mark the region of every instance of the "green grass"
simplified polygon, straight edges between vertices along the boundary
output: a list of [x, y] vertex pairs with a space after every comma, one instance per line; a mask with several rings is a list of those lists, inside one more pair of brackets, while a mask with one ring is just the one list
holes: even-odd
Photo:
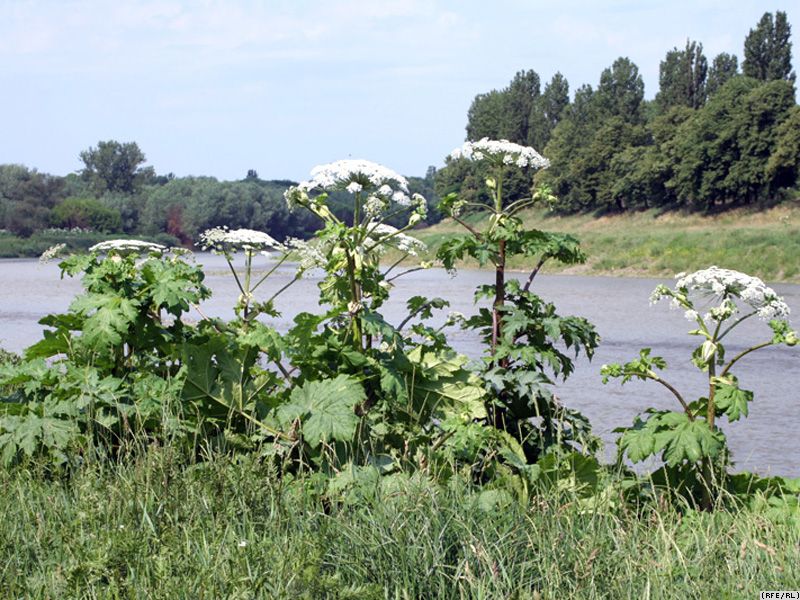
[[800, 578], [800, 533], [796, 526], [761, 511], [678, 514], [665, 507], [633, 511], [612, 507], [591, 513], [567, 498], [539, 497], [526, 506], [483, 507], [475, 491], [455, 482], [444, 489], [418, 476], [363, 494], [356, 503], [327, 503], [309, 491], [317, 485], [312, 479], [279, 482], [270, 470], [249, 459], [217, 459], [187, 467], [163, 447], [123, 466], [100, 464], [84, 466], [69, 478], [54, 478], [34, 468], [0, 472], [0, 501], [3, 507], [0, 535], [0, 587], [4, 598], [659, 598], [754, 598], [761, 589], [795, 589]]
[[[526, 211], [522, 216], [526, 227], [574, 234], [579, 238], [589, 258], [584, 265], [566, 268], [548, 265], [549, 272], [638, 276], [671, 276], [678, 272], [696, 270], [713, 265], [743, 271], [769, 281], [800, 282], [800, 199], [795, 199], [768, 210], [758, 212], [740, 209], [713, 216], [685, 215], [674, 213], [659, 214], [654, 211], [618, 215], [596, 218], [589, 215], [558, 217], [541, 210]], [[433, 249], [449, 236], [464, 232], [457, 223], [447, 220], [432, 227], [414, 232]], [[520, 259], [512, 259], [509, 266], [514, 269], [524, 269], [532, 265]]]

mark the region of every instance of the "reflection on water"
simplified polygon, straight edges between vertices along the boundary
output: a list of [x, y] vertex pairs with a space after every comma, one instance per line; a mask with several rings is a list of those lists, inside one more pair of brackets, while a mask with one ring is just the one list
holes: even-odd
[[[601, 364], [630, 360], [645, 346], [668, 361], [665, 377], [689, 397], [704, 395], [703, 376], [688, 360], [695, 340], [685, 334], [691, 327], [680, 311], [669, 311], [667, 301], [650, 307], [648, 296], [657, 283], [670, 283], [664, 280], [555, 275], [538, 277], [533, 290], [557, 306], [560, 313], [584, 316], [595, 324], [601, 336], [601, 345], [592, 361], [579, 357], [574, 375], [558, 386], [558, 394], [564, 404], [582, 411], [590, 418], [595, 429], [608, 443], [607, 456], [613, 455], [613, 428], [630, 424], [634, 416], [647, 407], [674, 408], [674, 398], [656, 383], [631, 382], [623, 387], [614, 382], [602, 386], [598, 372]], [[791, 377], [800, 373], [800, 350], [781, 347], [762, 350], [741, 361], [735, 370], [743, 387], [756, 393], [749, 417], [726, 429], [738, 468], [783, 475], [800, 476], [800, 402]], [[36, 321], [46, 314], [64, 310], [81, 288], [79, 280], [61, 279], [56, 264], [41, 265], [30, 259], [0, 260], [0, 345], [9, 350], [19, 351], [38, 340], [41, 328]], [[399, 324], [405, 316], [405, 301], [413, 295], [442, 296], [451, 302], [449, 309], [467, 314], [474, 310], [473, 293], [476, 285], [493, 282], [493, 273], [462, 269], [454, 279], [441, 270], [418, 271], [398, 279], [392, 295], [383, 312], [389, 322]], [[204, 315], [231, 318], [238, 291], [222, 258], [202, 253], [197, 258], [204, 266], [213, 296], [200, 307]], [[283, 315], [274, 321], [275, 327], [285, 332], [298, 312], [318, 310], [317, 277], [312, 275], [289, 288], [275, 303]], [[754, 319], [740, 325], [728, 348], [729, 354], [767, 338], [769, 331], [765, 324]], [[478, 359], [482, 349], [474, 335], [454, 329], [449, 336], [456, 349]], [[267, 297], [294, 276], [292, 265], [283, 265], [258, 291]], [[800, 311], [800, 285], [773, 285], [795, 311]], [[447, 311], [434, 320], [441, 323]], [[201, 319], [196, 312], [190, 318]]]

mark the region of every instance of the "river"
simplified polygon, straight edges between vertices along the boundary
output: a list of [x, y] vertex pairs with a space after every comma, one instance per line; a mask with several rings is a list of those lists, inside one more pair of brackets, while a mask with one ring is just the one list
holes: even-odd
[[[538, 275], [532, 289], [545, 299], [555, 303], [560, 314], [584, 316], [597, 326], [602, 342], [591, 362], [580, 356], [574, 374], [556, 389], [561, 402], [586, 414], [606, 444], [606, 458], [613, 456], [614, 428], [630, 424], [635, 415], [650, 406], [666, 409], [676, 408], [675, 398], [663, 387], [653, 382], [602, 383], [598, 372], [602, 364], [633, 359], [642, 347], [651, 347], [653, 354], [663, 356], [669, 365], [663, 376], [691, 399], [704, 395], [704, 376], [688, 360], [698, 339], [685, 334], [692, 327], [680, 311], [669, 310], [667, 300], [650, 307], [649, 294], [658, 283], [671, 284], [671, 280], [559, 275]], [[728, 436], [737, 470], [752, 470], [765, 474], [800, 477], [800, 398], [794, 378], [800, 375], [800, 348], [771, 347], [752, 354], [741, 361], [735, 370], [742, 387], [755, 393], [748, 418], [722, 426]], [[56, 264], [41, 265], [34, 259], [0, 259], [0, 347], [18, 352], [39, 339], [42, 327], [36, 323], [44, 315], [65, 310], [81, 287], [78, 279], [61, 279]], [[477, 285], [493, 282], [493, 272], [463, 269], [453, 278], [442, 270], [417, 271], [396, 280], [392, 296], [383, 311], [388, 321], [397, 325], [405, 317], [405, 301], [413, 295], [441, 296], [451, 302], [449, 310], [470, 314], [474, 311], [473, 292]], [[222, 257], [199, 253], [196, 258], [204, 267], [213, 296], [200, 307], [207, 316], [232, 317], [231, 308], [239, 293]], [[312, 275], [291, 286], [275, 303], [283, 315], [273, 323], [280, 331], [288, 329], [296, 312], [319, 310], [317, 288], [320, 275]], [[767, 339], [771, 334], [765, 323], [752, 319], [743, 323], [731, 337], [726, 350], [731, 354]], [[474, 358], [480, 355], [481, 347], [474, 335], [456, 329], [450, 333], [451, 342], [460, 351]], [[293, 277], [293, 267], [287, 264], [278, 269], [257, 295], [269, 295]], [[777, 284], [773, 286], [794, 311], [800, 311], [800, 285]]]

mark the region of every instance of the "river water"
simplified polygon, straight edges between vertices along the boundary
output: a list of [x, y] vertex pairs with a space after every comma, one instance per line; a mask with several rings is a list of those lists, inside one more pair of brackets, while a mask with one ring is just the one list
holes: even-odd
[[[685, 335], [692, 326], [679, 311], [670, 310], [666, 301], [650, 307], [648, 297], [655, 286], [670, 280], [560, 275], [538, 275], [532, 289], [547, 300], [555, 303], [561, 315], [585, 316], [596, 326], [602, 342], [591, 362], [580, 356], [574, 374], [556, 389], [561, 402], [588, 415], [595, 430], [606, 442], [606, 458], [613, 457], [614, 428], [630, 424], [635, 415], [650, 406], [666, 409], [676, 409], [676, 400], [665, 388], [653, 382], [631, 382], [622, 387], [616, 380], [603, 386], [599, 373], [601, 364], [635, 359], [641, 347], [652, 347], [653, 354], [665, 357], [668, 367], [663, 376], [691, 400], [705, 393], [703, 375], [688, 360], [698, 338]], [[800, 373], [800, 348], [770, 347], [747, 356], [734, 369], [743, 387], [756, 393], [749, 417], [732, 424], [723, 423], [738, 470], [752, 470], [765, 474], [800, 477], [800, 398], [794, 380]], [[64, 311], [81, 288], [79, 280], [69, 278], [61, 279], [56, 264], [41, 265], [34, 259], [0, 259], [0, 346], [18, 352], [39, 339], [41, 330], [37, 320], [48, 313]], [[452, 278], [442, 270], [417, 271], [396, 280], [391, 299], [382, 311], [390, 323], [399, 324], [405, 316], [405, 301], [413, 295], [440, 296], [450, 301], [449, 309], [467, 314], [474, 312], [473, 291], [477, 285], [493, 282], [493, 272], [464, 269]], [[204, 267], [213, 296], [200, 307], [206, 316], [232, 317], [232, 307], [239, 293], [222, 257], [199, 253], [196, 258]], [[273, 323], [279, 331], [288, 329], [298, 311], [319, 311], [317, 287], [320, 275], [312, 275], [291, 286], [275, 303], [283, 315]], [[729, 356], [745, 348], [768, 339], [770, 332], [765, 323], [752, 319], [739, 326], [726, 347]], [[474, 335], [453, 329], [448, 337], [456, 348], [469, 356], [478, 357], [483, 350]], [[265, 299], [294, 276], [292, 264], [280, 267], [256, 294]], [[800, 286], [777, 284], [773, 286], [797, 314], [800, 310]], [[200, 319], [196, 313], [189, 318]]]

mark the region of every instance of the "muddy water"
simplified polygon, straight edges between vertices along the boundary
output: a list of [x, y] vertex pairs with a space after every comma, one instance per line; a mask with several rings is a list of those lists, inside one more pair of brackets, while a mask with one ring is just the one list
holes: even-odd
[[[557, 389], [562, 402], [585, 413], [607, 444], [607, 457], [613, 454], [614, 427], [630, 424], [634, 416], [647, 407], [674, 408], [675, 401], [668, 391], [655, 383], [632, 382], [622, 387], [616, 381], [603, 386], [599, 376], [600, 364], [629, 360], [637, 355], [639, 348], [647, 347], [666, 359], [669, 367], [664, 376], [690, 398], [704, 394], [703, 377], [688, 360], [695, 339], [685, 334], [691, 328], [680, 312], [669, 310], [666, 302], [650, 307], [648, 296], [657, 283], [670, 283], [666, 280], [571, 276], [539, 276], [533, 288], [545, 299], [555, 302], [561, 314], [582, 315], [595, 324], [603, 340], [592, 362], [580, 357], [574, 374]], [[736, 369], [742, 386], [756, 393], [749, 418], [725, 427], [738, 469], [800, 477], [800, 398], [793, 378], [800, 376], [800, 349], [768, 348], [744, 358]], [[80, 288], [78, 280], [60, 279], [57, 265], [40, 265], [34, 260], [0, 260], [0, 346], [17, 352], [39, 339], [41, 326], [36, 321], [47, 313], [64, 310]], [[493, 273], [462, 269], [454, 279], [441, 270], [420, 271], [398, 279], [391, 300], [383, 312], [389, 321], [398, 325], [405, 317], [405, 300], [413, 295], [440, 296], [451, 301], [450, 309], [468, 314], [474, 310], [473, 291], [476, 285], [492, 282]], [[231, 317], [231, 307], [239, 293], [224, 262], [217, 256], [197, 255], [207, 274], [207, 282], [215, 295], [200, 308], [208, 316]], [[290, 287], [276, 302], [283, 315], [275, 324], [280, 331], [288, 328], [297, 312], [319, 310], [316, 285], [319, 278], [312, 276]], [[753, 319], [742, 324], [728, 343], [729, 354], [766, 339], [770, 332], [764, 323]], [[462, 331], [452, 331], [450, 340], [460, 351], [477, 358], [482, 350], [476, 338]], [[775, 290], [783, 296], [796, 315], [800, 312], [800, 285], [774, 285]], [[280, 268], [257, 295], [270, 294], [293, 276], [291, 265]]]

